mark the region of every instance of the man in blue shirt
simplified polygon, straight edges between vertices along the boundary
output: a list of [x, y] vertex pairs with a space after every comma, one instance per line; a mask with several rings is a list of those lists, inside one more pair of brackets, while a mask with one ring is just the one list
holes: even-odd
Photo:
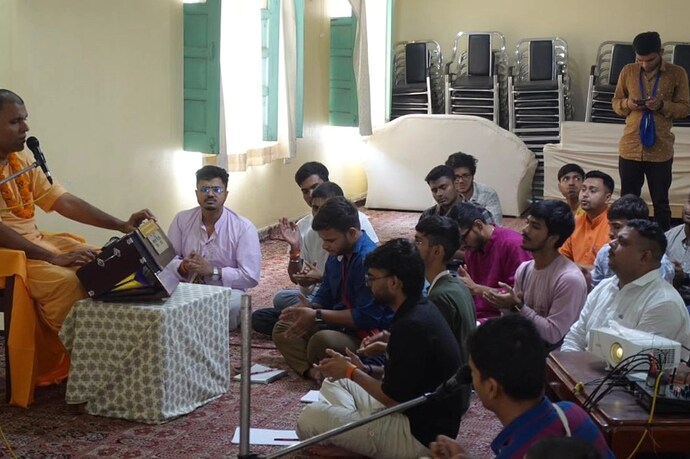
[[321, 285], [310, 302], [303, 297], [300, 304], [283, 310], [273, 330], [273, 340], [291, 368], [303, 376], [320, 381], [320, 372], [312, 366], [327, 356], [325, 351], [329, 348], [345, 354], [345, 348], [358, 349], [361, 339], [374, 334], [383, 329], [388, 329], [393, 313], [389, 308], [373, 302], [371, 291], [366, 287], [364, 260], [367, 254], [376, 248], [376, 244], [361, 230], [358, 212], [354, 204], [343, 197], [335, 197], [327, 200], [313, 218], [312, 229], [318, 233], [323, 242], [323, 248], [329, 253]]
[[[491, 447], [497, 459], [523, 458], [530, 446], [547, 437], [575, 437], [593, 444], [603, 458], [615, 458], [597, 426], [583, 409], [570, 402], [561, 402], [554, 404], [544, 396], [544, 377], [546, 370], [546, 350], [542, 339], [531, 321], [519, 315], [510, 315], [488, 321], [479, 327], [469, 339], [468, 346], [470, 356], [469, 363], [472, 375], [472, 383], [479, 398], [485, 408], [495, 413], [504, 428], [492, 442]], [[448, 437], [439, 436], [431, 446], [434, 459], [445, 459], [455, 457], [468, 457], [458, 442]]]

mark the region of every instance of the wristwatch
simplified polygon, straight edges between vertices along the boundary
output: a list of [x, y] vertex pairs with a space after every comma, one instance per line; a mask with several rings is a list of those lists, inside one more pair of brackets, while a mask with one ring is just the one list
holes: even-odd
[[217, 267], [214, 266], [212, 272], [211, 279], [215, 281], [223, 279], [222, 278], [222, 274], [221, 270]]
[[322, 316], [322, 310], [320, 309], [316, 309], [316, 314], [315, 323], [318, 324], [324, 324], [325, 322]]

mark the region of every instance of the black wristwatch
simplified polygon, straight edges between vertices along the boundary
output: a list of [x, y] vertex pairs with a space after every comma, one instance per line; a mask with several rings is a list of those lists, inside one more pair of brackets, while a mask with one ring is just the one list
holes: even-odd
[[320, 309], [316, 309], [316, 314], [315, 323], [318, 324], [324, 324], [325, 322], [322, 316], [322, 310]]

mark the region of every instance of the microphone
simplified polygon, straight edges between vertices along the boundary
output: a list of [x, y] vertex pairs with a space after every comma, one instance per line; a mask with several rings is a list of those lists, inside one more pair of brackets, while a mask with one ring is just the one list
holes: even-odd
[[27, 139], [26, 143], [28, 147], [32, 152], [37, 163], [40, 166], [49, 182], [52, 186], [53, 182], [53, 178], [47, 166], [45, 156], [40, 148], [39, 142], [37, 138], [32, 136]]
[[440, 385], [438, 387], [430, 396], [430, 398], [437, 399], [441, 399], [446, 397], [452, 395], [466, 386], [472, 383], [471, 368], [467, 365], [463, 365], [457, 370], [456, 374]]

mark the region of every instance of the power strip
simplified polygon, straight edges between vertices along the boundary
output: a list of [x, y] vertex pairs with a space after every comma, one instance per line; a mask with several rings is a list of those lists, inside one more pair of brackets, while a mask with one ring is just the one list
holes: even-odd
[[[669, 385], [665, 387], [657, 397], [655, 408], [655, 413], [675, 413], [690, 414], [690, 387]], [[647, 386], [645, 382], [632, 381], [632, 386], [634, 394], [639, 403], [647, 410], [651, 410], [654, 394], [654, 388]]]

